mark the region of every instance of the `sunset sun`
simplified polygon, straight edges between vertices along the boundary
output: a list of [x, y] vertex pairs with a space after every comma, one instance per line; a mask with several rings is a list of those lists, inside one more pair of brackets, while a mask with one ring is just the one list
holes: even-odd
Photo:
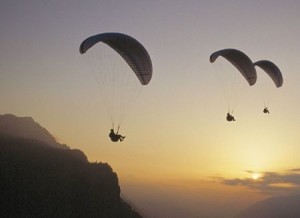
[[251, 177], [253, 180], [257, 180], [262, 176], [258, 173], [252, 173]]

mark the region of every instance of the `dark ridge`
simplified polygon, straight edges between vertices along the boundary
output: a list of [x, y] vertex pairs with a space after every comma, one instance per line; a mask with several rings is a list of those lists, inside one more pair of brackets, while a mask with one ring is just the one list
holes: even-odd
[[120, 197], [120, 190], [117, 175], [107, 163], [92, 163], [88, 162], [83, 152], [76, 150], [64, 150], [48, 146], [48, 144], [38, 140], [13, 137], [1, 134], [0, 139], [0, 213], [2, 218], [13, 218], [17, 217], [28, 218], [117, 218], [141, 218], [141, 216], [136, 212], [125, 202]]
[[29, 138], [38, 140], [42, 141], [46, 143], [50, 146], [63, 149], [68, 149], [68, 146], [58, 143], [54, 137], [43, 127], [38, 123], [33, 120], [33, 118], [29, 117], [18, 117], [14, 115], [10, 114], [6, 114], [4, 115], [0, 115], [0, 134], [4, 134], [9, 135], [16, 137]]

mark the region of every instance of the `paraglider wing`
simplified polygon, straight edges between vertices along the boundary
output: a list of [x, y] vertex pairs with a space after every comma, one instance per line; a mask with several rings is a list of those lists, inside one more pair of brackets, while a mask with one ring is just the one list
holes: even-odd
[[210, 57], [210, 62], [213, 63], [220, 56], [221, 56], [227, 60], [237, 68], [241, 74], [242, 74], [249, 84], [251, 86], [255, 84], [257, 77], [255, 68], [252, 61], [251, 60], [247, 55], [240, 51], [235, 49], [225, 49], [214, 52]]
[[95, 35], [88, 38], [83, 41], [80, 46], [80, 53], [82, 54], [86, 52], [93, 46], [99, 42], [102, 42], [106, 44], [116, 51], [126, 62], [131, 68], [134, 72], [138, 78], [142, 85], [147, 85], [150, 81], [152, 77], [152, 63], [149, 55], [146, 49], [135, 39], [127, 35], [119, 33], [103, 33], [101, 34]]
[[270, 61], [266, 60], [262, 60], [254, 63], [255, 66], [258, 66], [266, 72], [271, 78], [275, 84], [277, 88], [281, 87], [283, 83], [283, 78], [280, 70], [275, 64]]

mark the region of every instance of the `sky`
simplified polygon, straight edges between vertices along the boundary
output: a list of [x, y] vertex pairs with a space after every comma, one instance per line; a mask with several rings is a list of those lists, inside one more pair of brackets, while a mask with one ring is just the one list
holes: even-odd
[[[54, 135], [58, 141], [85, 152], [89, 160], [109, 163], [118, 175], [123, 195], [147, 217], [230, 217], [256, 201], [278, 194], [288, 194], [299, 190], [299, 155], [300, 102], [299, 69], [298, 60], [300, 53], [298, 40], [300, 35], [299, 20], [300, 1], [262, 0], [245, 1], [233, 0], [189, 0], [185, 1], [173, 0], [158, 1], [134, 0], [88, 0], [84, 1], [70, 0], [35, 1], [1, 0], [0, 25], [1, 29], [0, 46], [0, 97], [1, 101], [0, 114], [11, 114], [32, 117]], [[86, 56], [79, 53], [79, 45], [86, 37], [105, 32], [119, 32], [135, 37], [147, 50], [153, 63], [153, 76], [149, 85], [143, 87], [126, 113], [120, 132], [127, 136], [123, 143], [111, 143], [108, 136], [111, 125], [104, 101], [107, 95], [98, 90], [102, 87], [92, 70]], [[284, 79], [284, 85], [278, 90], [262, 70], [257, 69], [257, 83], [250, 87], [244, 84], [243, 78], [236, 73], [241, 86], [234, 86], [233, 91], [237, 97], [234, 110], [236, 122], [228, 123], [225, 119], [228, 108], [227, 90], [222, 87], [225, 78], [216, 71], [230, 70], [228, 62], [210, 64], [209, 57], [212, 53], [223, 48], [234, 48], [243, 51], [254, 61], [265, 59], [273, 61], [280, 68]], [[130, 69], [113, 56], [113, 69], [123, 69], [130, 75]], [[271, 114], [267, 115], [261, 112], [267, 100]], [[109, 72], [108, 65], [92, 67], [102, 67], [104, 71]], [[253, 173], [259, 173], [258, 179], [253, 179]]]

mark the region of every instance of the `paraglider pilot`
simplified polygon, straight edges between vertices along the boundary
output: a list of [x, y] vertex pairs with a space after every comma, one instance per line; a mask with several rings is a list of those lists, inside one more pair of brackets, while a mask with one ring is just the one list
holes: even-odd
[[267, 107], [265, 107], [263, 111], [264, 113], [268, 113], [269, 114], [270, 113]]
[[230, 122], [231, 121], [236, 121], [234, 117], [234, 116], [229, 113], [227, 113], [227, 115], [226, 120]]
[[114, 129], [110, 129], [109, 138], [110, 136], [111, 141], [116, 142], [120, 141], [121, 143], [125, 138], [126, 137], [119, 134], [114, 132]]

